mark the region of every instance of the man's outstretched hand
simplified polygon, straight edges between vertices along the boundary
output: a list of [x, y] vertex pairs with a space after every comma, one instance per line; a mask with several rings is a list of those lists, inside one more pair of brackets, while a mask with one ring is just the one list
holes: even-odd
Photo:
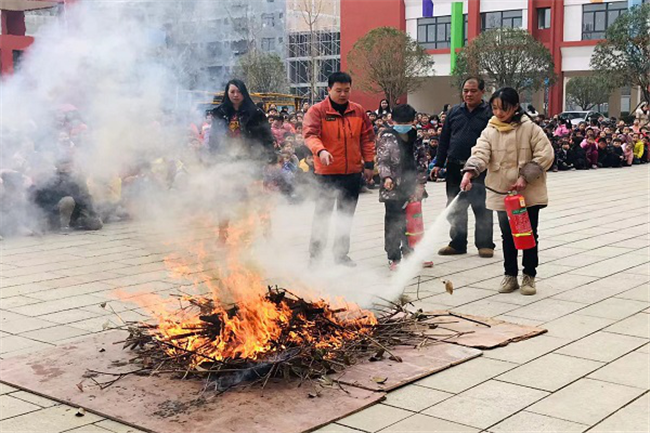
[[322, 150], [318, 155], [322, 164], [326, 166], [328, 166], [332, 163], [334, 159], [332, 155], [326, 150]]

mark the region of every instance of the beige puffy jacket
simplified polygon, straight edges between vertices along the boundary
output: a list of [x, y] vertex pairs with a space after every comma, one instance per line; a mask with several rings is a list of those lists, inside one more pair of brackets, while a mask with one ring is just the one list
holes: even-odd
[[[546, 172], [552, 165], [554, 161], [554, 151], [549, 140], [541, 128], [524, 115], [519, 123], [511, 124], [515, 128], [506, 132], [501, 132], [492, 124], [494, 117], [483, 131], [476, 144], [472, 149], [472, 154], [465, 166], [469, 171], [479, 173], [488, 170], [485, 181], [485, 185], [495, 190], [506, 192], [517, 180], [520, 175], [520, 170], [528, 163], [532, 162], [536, 163], [543, 169], [541, 175], [536, 179], [530, 179], [526, 189], [520, 193], [524, 196], [527, 206], [542, 205], [548, 205], [548, 197], [546, 185]], [[500, 211], [505, 210], [504, 201], [504, 196], [487, 190], [486, 207], [491, 210]]]

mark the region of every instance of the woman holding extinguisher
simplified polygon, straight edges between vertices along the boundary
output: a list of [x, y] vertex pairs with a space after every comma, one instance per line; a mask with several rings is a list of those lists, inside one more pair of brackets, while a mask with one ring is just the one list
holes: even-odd
[[[548, 205], [548, 197], [546, 185], [546, 172], [554, 163], [554, 150], [543, 129], [533, 122], [520, 106], [518, 94], [514, 88], [504, 87], [494, 92], [489, 101], [493, 112], [493, 116], [472, 149], [472, 153], [465, 165], [463, 178], [461, 184], [461, 190], [468, 191], [472, 188], [471, 180], [487, 169], [485, 186], [488, 190], [486, 200], [486, 208], [497, 211], [499, 224], [502, 234], [505, 276], [499, 289], [500, 293], [508, 293], [519, 289], [523, 295], [532, 295], [536, 293], [535, 279], [538, 262], [538, 248], [536, 242], [530, 242], [535, 246], [523, 250], [523, 275], [521, 287], [518, 282], [518, 254], [507, 213], [505, 200], [509, 192], [520, 195], [517, 199], [521, 204], [515, 217], [525, 219], [527, 214], [535, 241], [538, 237], [537, 232], [540, 210]], [[528, 235], [524, 233], [515, 233], [516, 236]]]
[[[392, 113], [393, 126], [384, 129], [379, 135], [376, 143], [377, 165], [380, 181], [379, 201], [385, 204], [385, 248], [388, 258], [390, 271], [395, 271], [403, 256], [413, 251], [407, 236], [406, 222], [407, 208], [410, 202], [420, 202], [426, 195], [425, 188], [428, 168], [427, 155], [428, 150], [413, 125], [417, 110], [407, 104], [395, 106]], [[429, 268], [433, 264], [429, 262], [425, 262], [424, 266]]]

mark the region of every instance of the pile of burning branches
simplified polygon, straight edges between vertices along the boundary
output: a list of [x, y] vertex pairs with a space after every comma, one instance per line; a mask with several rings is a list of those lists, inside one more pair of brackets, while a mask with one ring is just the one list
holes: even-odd
[[[334, 308], [324, 301], [310, 302], [286, 290], [269, 287], [267, 292], [254, 302], [237, 304], [228, 309], [215, 304], [211, 298], [185, 295], [180, 296], [182, 306], [178, 313], [154, 324], [140, 323], [127, 323], [129, 335], [124, 342], [124, 348], [135, 352], [136, 356], [131, 362], [138, 369], [124, 374], [111, 373], [117, 379], [98, 384], [105, 388], [126, 374], [152, 375], [170, 374], [180, 378], [204, 378], [208, 387], [221, 391], [241, 383], [260, 383], [264, 385], [272, 378], [296, 378], [301, 381], [324, 378], [329, 375], [338, 373], [361, 360], [377, 361], [385, 357], [400, 363], [400, 358], [392, 353], [393, 348], [400, 346], [418, 347], [461, 335], [454, 331], [441, 334], [432, 333], [431, 329], [440, 327], [426, 322], [434, 316], [419, 311], [410, 313], [401, 303], [390, 303], [378, 318], [371, 312], [354, 307]], [[89, 372], [93, 376], [101, 372]]]

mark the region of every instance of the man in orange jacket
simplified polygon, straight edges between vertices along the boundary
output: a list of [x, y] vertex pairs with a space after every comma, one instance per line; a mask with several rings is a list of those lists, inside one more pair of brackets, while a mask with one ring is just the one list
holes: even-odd
[[350, 75], [344, 72], [336, 72], [328, 77], [328, 98], [310, 108], [303, 119], [303, 134], [307, 145], [314, 156], [315, 173], [323, 190], [317, 197], [310, 244], [310, 263], [315, 264], [321, 259], [323, 249], [327, 241], [329, 221], [335, 202], [337, 207], [337, 223], [333, 249], [335, 263], [353, 268], [356, 264], [349, 258], [351, 223], [358, 199], [363, 173], [369, 182], [373, 176], [375, 148], [374, 141], [375, 137], [372, 125], [362, 106], [349, 100], [352, 81]]

